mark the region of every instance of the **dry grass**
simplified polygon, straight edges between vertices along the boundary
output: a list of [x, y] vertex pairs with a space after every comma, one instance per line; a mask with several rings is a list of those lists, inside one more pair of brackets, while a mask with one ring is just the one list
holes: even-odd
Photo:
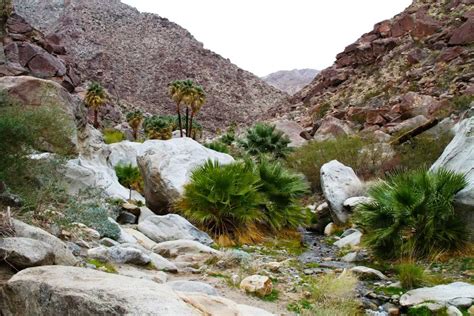
[[11, 237], [15, 236], [15, 229], [12, 221], [12, 217], [10, 207], [8, 207], [5, 211], [1, 211], [0, 214], [0, 238], [4, 238]]

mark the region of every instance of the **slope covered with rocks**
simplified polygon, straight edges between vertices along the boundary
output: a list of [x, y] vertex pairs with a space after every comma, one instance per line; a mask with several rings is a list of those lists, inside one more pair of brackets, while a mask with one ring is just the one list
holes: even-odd
[[330, 67], [322, 71], [310, 84], [293, 96], [291, 117], [315, 133], [327, 121], [340, 130], [374, 130], [381, 129], [385, 131], [407, 119], [420, 115], [428, 119], [434, 117], [443, 118], [454, 112], [468, 108], [474, 92], [473, 74], [474, 10], [473, 2], [469, 0], [443, 1], [421, 1], [417, 0], [404, 11], [393, 18], [376, 24], [371, 31], [363, 35], [354, 43], [346, 47], [344, 51], [336, 56], [336, 62]]
[[203, 86], [207, 94], [207, 101], [198, 118], [208, 129], [225, 128], [232, 122], [247, 124], [256, 120], [266, 118], [269, 109], [279, 103], [286, 104], [286, 95], [270, 86], [254, 75], [237, 67], [228, 60], [207, 49], [186, 30], [174, 23], [155, 14], [141, 13], [135, 9], [116, 0], [110, 1], [100, 0], [46, 1], [16, 0], [14, 3], [16, 11], [27, 19], [32, 25], [45, 33], [58, 33], [61, 43], [76, 62], [84, 80], [99, 80], [119, 104], [131, 104], [151, 113], [162, 114], [174, 113], [174, 106], [168, 95], [167, 86], [173, 80], [189, 78]]
[[314, 69], [296, 69], [292, 70], [284, 70], [275, 72], [261, 78], [272, 86], [285, 92], [292, 95], [299, 91], [312, 81], [318, 73], [318, 71]]

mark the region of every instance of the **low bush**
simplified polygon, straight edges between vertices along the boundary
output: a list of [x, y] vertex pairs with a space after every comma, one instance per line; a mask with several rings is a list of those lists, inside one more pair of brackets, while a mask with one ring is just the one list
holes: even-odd
[[421, 167], [425, 167], [429, 168], [440, 156], [453, 137], [452, 133], [449, 130], [439, 135], [432, 135], [424, 133], [416, 137], [401, 145], [395, 147], [396, 155], [396, 162], [394, 165], [399, 168], [407, 170], [413, 170]]
[[173, 120], [172, 122], [168, 117], [152, 116], [145, 119], [143, 125], [146, 136], [150, 139], [155, 139], [164, 140], [171, 139], [174, 128], [175, 128], [176, 124]]
[[386, 157], [382, 149], [369, 138], [363, 138], [359, 136], [341, 136], [334, 139], [323, 141], [312, 141], [299, 148], [291, 155], [287, 159], [288, 165], [292, 168], [304, 174], [310, 183], [313, 191], [317, 192], [321, 191], [320, 182], [320, 169], [322, 165], [332, 160], [337, 160], [345, 165], [350, 166], [360, 176], [366, 180], [378, 176], [382, 176], [385, 171], [385, 165], [390, 159]]
[[66, 220], [70, 223], [77, 222], [85, 225], [98, 231], [102, 237], [107, 237], [115, 240], [119, 238], [120, 234], [120, 230], [118, 226], [107, 219], [110, 217], [109, 211], [105, 206], [100, 204], [99, 201], [82, 203], [78, 201], [71, 201], [64, 213]]
[[291, 148], [288, 146], [290, 142], [289, 138], [281, 131], [277, 130], [275, 126], [263, 123], [258, 123], [248, 130], [243, 140], [240, 140], [240, 146], [246, 150], [250, 155], [257, 156], [264, 154], [269, 154], [276, 158], [281, 158], [287, 156], [291, 152]]
[[259, 238], [254, 225], [264, 220], [264, 215], [260, 205], [264, 204], [264, 196], [258, 191], [260, 180], [252, 165], [240, 162], [220, 166], [217, 162], [208, 161], [207, 163], [193, 172], [189, 183], [185, 187], [183, 199], [178, 203], [178, 207], [186, 217], [208, 231], [221, 244], [231, 244], [233, 239], [242, 243], [246, 237], [251, 241]]
[[417, 288], [423, 286], [424, 280], [425, 279], [424, 268], [414, 263], [404, 263], [397, 266], [397, 271], [400, 282], [403, 289], [410, 289]]
[[471, 107], [471, 105], [474, 101], [474, 96], [472, 95], [462, 95], [460, 96], [454, 97], [451, 101], [453, 108], [459, 112], [467, 110]]
[[266, 198], [266, 202], [264, 206], [266, 222], [273, 230], [278, 231], [284, 228], [296, 228], [300, 225], [307, 222], [309, 218], [309, 214], [299, 203], [299, 199], [309, 192], [309, 186], [303, 176], [290, 171], [284, 168], [280, 162], [273, 162], [263, 157], [257, 167], [260, 178], [261, 185], [258, 190], [263, 193]]
[[408, 256], [417, 257], [424, 257], [438, 252], [462, 249], [466, 244], [468, 235], [465, 224], [454, 211], [453, 202], [455, 194], [464, 188], [467, 184], [465, 176], [442, 169], [435, 171], [428, 171], [424, 168], [412, 171], [394, 173], [385, 180], [371, 187], [368, 192], [374, 202], [358, 205], [354, 219], [359, 226], [365, 230], [365, 241], [379, 257], [400, 258]]
[[111, 128], [107, 128], [103, 130], [103, 134], [104, 142], [107, 144], [111, 144], [120, 142], [125, 140], [126, 138], [124, 133], [118, 130]]
[[285, 229], [293, 229], [307, 222], [308, 214], [298, 201], [308, 190], [308, 186], [301, 176], [284, 169], [281, 164], [263, 159], [259, 166], [250, 160], [236, 162], [228, 165], [223, 165], [210, 161], [193, 172], [190, 183], [185, 186], [184, 196], [178, 204], [178, 208], [186, 217], [211, 234], [221, 244], [225, 245], [260, 241], [266, 232], [279, 232]]

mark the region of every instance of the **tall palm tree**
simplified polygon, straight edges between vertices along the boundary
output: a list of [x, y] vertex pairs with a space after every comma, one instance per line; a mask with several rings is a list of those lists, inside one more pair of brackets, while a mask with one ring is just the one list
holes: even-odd
[[178, 123], [180, 132], [180, 136], [183, 137], [181, 116], [180, 105], [182, 103], [184, 96], [183, 81], [181, 80], [175, 80], [169, 84], [169, 93], [171, 97], [176, 103], [176, 109], [178, 117]]
[[88, 87], [87, 92], [85, 98], [85, 105], [89, 108], [93, 109], [94, 113], [94, 122], [93, 124], [95, 128], [99, 128], [98, 116], [98, 112], [99, 108], [105, 104], [107, 97], [104, 89], [99, 82], [91, 82]]
[[143, 121], [143, 114], [140, 110], [136, 110], [132, 112], [129, 112], [126, 116], [127, 121], [132, 129], [134, 139], [137, 140], [138, 134], [138, 130], [140, 126], [140, 125]]
[[183, 101], [186, 105], [185, 123], [186, 135], [187, 137], [189, 133], [189, 109], [193, 101], [195, 85], [193, 81], [189, 79], [182, 81], [183, 97]]
[[206, 95], [202, 87], [198, 85], [196, 87], [195, 85], [192, 93], [191, 112], [189, 127], [187, 136], [192, 138], [193, 119], [195, 115], [199, 112], [206, 100]]

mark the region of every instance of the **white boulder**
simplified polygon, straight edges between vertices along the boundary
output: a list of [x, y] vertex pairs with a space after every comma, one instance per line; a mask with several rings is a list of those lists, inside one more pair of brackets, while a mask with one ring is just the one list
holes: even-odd
[[28, 238], [18, 237], [13, 237], [9, 238], [0, 238], [0, 256], [1, 260], [7, 260], [8, 263], [19, 269], [36, 266], [46, 265], [50, 265], [54, 263], [54, 257], [53, 248], [49, 245], [41, 241]]
[[245, 278], [241, 281], [240, 285], [240, 289], [244, 290], [247, 293], [253, 293], [257, 295], [262, 297], [270, 294], [273, 289], [273, 285], [271, 280], [268, 276], [258, 275], [253, 275]]
[[444, 285], [440, 285], [432, 287], [420, 288], [409, 291], [401, 296], [400, 301], [401, 306], [412, 306], [420, 304], [426, 302], [433, 302], [438, 303], [444, 305], [453, 300], [463, 298], [468, 298], [474, 301], [474, 285], [468, 283], [460, 282], [456, 282]]
[[355, 173], [352, 168], [346, 166], [336, 160], [332, 160], [322, 166], [320, 170], [321, 180], [321, 185], [324, 196], [330, 207], [332, 217], [336, 224], [345, 224], [348, 220], [350, 215], [351, 214], [344, 209], [344, 202], [351, 197], [362, 196], [364, 192], [364, 186]]

